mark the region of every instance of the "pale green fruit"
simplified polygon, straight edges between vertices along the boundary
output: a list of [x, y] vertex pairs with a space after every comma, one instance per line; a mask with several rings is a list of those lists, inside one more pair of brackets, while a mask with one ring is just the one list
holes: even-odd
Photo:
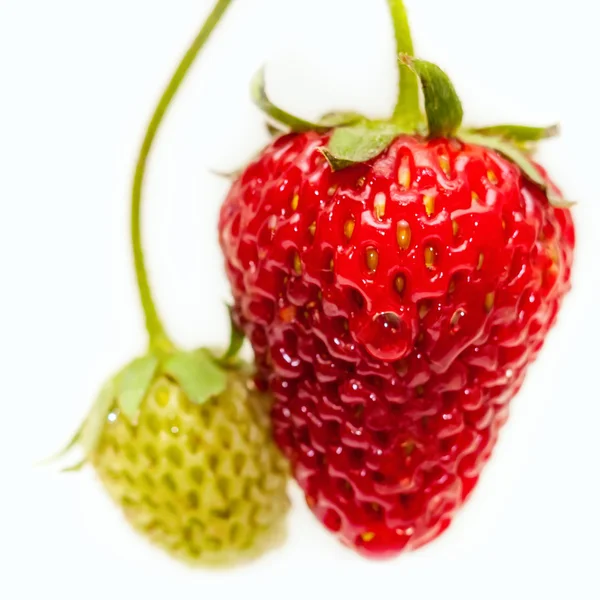
[[271, 439], [268, 398], [256, 391], [251, 380], [242, 372], [228, 371], [225, 391], [201, 404], [192, 403], [172, 378], [158, 373], [141, 403], [137, 415], [132, 420], [122, 413], [115, 399], [95, 445], [88, 457], [109, 493], [134, 528], [178, 558], [197, 564], [219, 565], [230, 564], [254, 557], [282, 542], [289, 503], [286, 493], [288, 466]]

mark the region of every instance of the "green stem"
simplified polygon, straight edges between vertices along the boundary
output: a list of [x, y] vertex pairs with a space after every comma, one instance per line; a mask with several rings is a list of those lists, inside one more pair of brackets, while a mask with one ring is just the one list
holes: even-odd
[[148, 334], [151, 348], [167, 350], [172, 349], [173, 345], [168, 336], [157, 311], [148, 279], [141, 240], [141, 233], [140, 212], [144, 179], [149, 155], [158, 131], [166, 113], [173, 99], [180, 87], [195, 59], [204, 46], [230, 4], [233, 0], [218, 0], [199, 33], [186, 53], [164, 92], [156, 108], [148, 126], [140, 151], [133, 182], [131, 213], [131, 236], [136, 276]]
[[[397, 102], [393, 115], [393, 119], [396, 123], [410, 131], [414, 131], [422, 119], [420, 110], [419, 85], [416, 75], [404, 65], [399, 63], [399, 90]], [[387, 0], [393, 21], [396, 43], [396, 53], [397, 57], [402, 54], [414, 55], [414, 51], [409, 22], [403, 0]]]

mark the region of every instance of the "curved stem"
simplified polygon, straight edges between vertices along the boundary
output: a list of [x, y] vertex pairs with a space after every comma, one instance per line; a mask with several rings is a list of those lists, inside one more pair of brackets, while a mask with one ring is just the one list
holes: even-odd
[[150, 347], [158, 349], [169, 349], [173, 347], [157, 311], [148, 279], [148, 275], [145, 264], [141, 239], [141, 233], [140, 212], [144, 179], [149, 155], [158, 130], [171, 103], [199, 52], [200, 52], [232, 1], [233, 0], [219, 0], [207, 18], [201, 30], [184, 56], [161, 98], [149, 123], [140, 151], [133, 182], [131, 213], [131, 236], [136, 276], [142, 305], [145, 316], [146, 326], [150, 339]]
[[[399, 63], [399, 90], [397, 102], [393, 115], [393, 120], [401, 126], [414, 131], [421, 120], [418, 79], [410, 69], [404, 65]], [[414, 55], [414, 51], [409, 22], [403, 0], [387, 0], [393, 21], [396, 43], [396, 51], [397, 57], [402, 54]]]

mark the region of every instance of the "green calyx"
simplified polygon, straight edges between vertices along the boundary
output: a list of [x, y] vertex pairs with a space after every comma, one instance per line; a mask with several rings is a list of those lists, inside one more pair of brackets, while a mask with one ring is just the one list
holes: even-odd
[[252, 96], [257, 106], [268, 116], [271, 134], [277, 136], [283, 133], [313, 131], [330, 134], [328, 144], [321, 150], [332, 170], [336, 171], [373, 160], [387, 149], [396, 138], [402, 135], [417, 135], [429, 138], [457, 138], [465, 142], [487, 147], [501, 154], [518, 166], [526, 177], [543, 189], [552, 205], [563, 208], [573, 205], [555, 194], [550, 184], [541, 174], [531, 160], [539, 142], [558, 135], [559, 126], [541, 127], [505, 124], [476, 128], [463, 126], [463, 108], [459, 97], [448, 75], [437, 65], [414, 57], [413, 45], [403, 0], [387, 0], [394, 27], [399, 70], [399, 92], [393, 114], [387, 119], [371, 119], [355, 113], [335, 113], [336, 120], [322, 119], [314, 123], [296, 117], [274, 105], [267, 97], [264, 84], [264, 70], [260, 71], [253, 83]]
[[[515, 141], [498, 136], [485, 135], [472, 131], [462, 131], [459, 138], [468, 143], [487, 147], [497, 152], [517, 165], [526, 177], [539, 186], [547, 196], [551, 205], [557, 208], [569, 208], [573, 207], [575, 203], [571, 201], [563, 199], [555, 193], [550, 183], [540, 172], [531, 160], [528, 152], [522, 149], [521, 145], [526, 140]], [[511, 126], [501, 126], [506, 129]], [[521, 127], [517, 127], [517, 131], [521, 129]], [[528, 143], [533, 140], [527, 140]]]
[[177, 384], [185, 395], [192, 403], [201, 405], [223, 393], [227, 386], [227, 371], [219, 360], [207, 349], [202, 349], [190, 352], [180, 351], [158, 355], [151, 353], [133, 360], [104, 385], [92, 406], [83, 424], [67, 446], [55, 459], [64, 455], [78, 445], [81, 449], [83, 457], [81, 461], [65, 471], [73, 471], [83, 467], [96, 448], [112, 411], [124, 416], [131, 424], [136, 424], [144, 402], [155, 382], [162, 377], [166, 377]]
[[395, 123], [370, 121], [365, 119], [355, 124], [334, 129], [327, 147], [322, 149], [323, 154], [331, 166], [332, 170], [337, 171], [358, 163], [366, 162], [377, 157], [402, 133]]
[[244, 334], [234, 321], [233, 310], [233, 306], [227, 306], [230, 320], [230, 338], [229, 347], [220, 359], [221, 364], [226, 365], [234, 364], [243, 345], [245, 338]]
[[265, 69], [261, 68], [254, 77], [251, 86], [251, 95], [255, 104], [269, 119], [268, 127], [273, 136], [292, 131], [298, 133], [313, 131], [323, 133], [334, 127], [346, 125], [361, 120], [362, 116], [356, 113], [330, 113], [317, 122], [312, 122], [292, 115], [273, 104], [266, 93]]
[[466, 131], [471, 133], [498, 138], [504, 141], [515, 144], [525, 150], [534, 148], [536, 143], [540, 141], [558, 136], [560, 133], [560, 129], [559, 125], [555, 124], [547, 127], [537, 127], [518, 125], [500, 125], [477, 128], [472, 128]]
[[318, 123], [311, 122], [295, 116], [279, 108], [270, 101], [266, 92], [265, 69], [261, 68], [254, 77], [251, 86], [251, 93], [253, 101], [257, 106], [274, 124], [275, 130], [279, 132], [289, 130], [297, 132], [316, 131], [323, 132], [328, 129]]
[[420, 80], [423, 93], [428, 132], [430, 137], [447, 137], [455, 135], [461, 124], [464, 115], [462, 105], [454, 87], [448, 76], [436, 65], [426, 61], [413, 58], [405, 54], [400, 54], [400, 63], [410, 68]]

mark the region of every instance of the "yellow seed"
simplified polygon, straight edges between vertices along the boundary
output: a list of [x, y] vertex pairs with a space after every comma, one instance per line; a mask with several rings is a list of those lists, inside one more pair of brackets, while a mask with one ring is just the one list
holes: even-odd
[[312, 237], [314, 237], [316, 232], [316, 222], [313, 222], [309, 227], [309, 233], [310, 233]]
[[366, 248], [366, 261], [367, 267], [370, 272], [375, 272], [377, 269], [379, 261], [379, 255], [377, 250], [373, 247]]
[[380, 513], [381, 511], [382, 510], [380, 505], [374, 502], [372, 502], [371, 505], [371, 509], [376, 513]]
[[408, 372], [408, 363], [406, 359], [402, 359], [397, 363], [396, 368], [396, 372], [402, 377], [404, 377]]
[[161, 387], [157, 392], [155, 395], [157, 403], [162, 407], [164, 407], [168, 404], [170, 396], [169, 394], [169, 390], [165, 387]]
[[338, 188], [338, 186], [336, 185], [332, 185], [328, 190], [328, 194], [329, 196], [333, 196], [336, 192]]
[[331, 258], [329, 265], [329, 270], [332, 271], [334, 270], [335, 263], [333, 258]]
[[344, 234], [347, 240], [350, 240], [354, 232], [355, 226], [355, 221], [353, 220], [348, 220], [344, 225]]
[[409, 189], [411, 185], [411, 175], [410, 168], [408, 162], [408, 160], [405, 156], [402, 160], [398, 173], [398, 180], [400, 185], [405, 189]]
[[477, 270], [481, 270], [483, 266], [484, 262], [484, 258], [485, 258], [483, 253], [480, 253], [478, 259]]
[[281, 309], [279, 313], [280, 319], [285, 323], [290, 323], [295, 319], [296, 315], [296, 307], [292, 305]]
[[294, 270], [298, 275], [302, 274], [302, 265], [300, 257], [297, 251], [294, 255], [293, 262], [293, 266]]
[[449, 159], [446, 155], [442, 155], [441, 157], [440, 155], [439, 161], [440, 167], [447, 177], [450, 173], [450, 164]]
[[454, 293], [454, 292], [456, 289], [456, 281], [455, 277], [452, 277], [449, 284], [449, 288], [448, 289], [449, 293]]
[[435, 249], [431, 246], [426, 246], [424, 252], [425, 260], [425, 264], [428, 269], [432, 269], [434, 266], [437, 258]]
[[395, 288], [398, 293], [401, 294], [404, 292], [406, 284], [405, 276], [401, 274], [397, 276], [396, 277], [394, 283]]
[[473, 203], [474, 202], [479, 202], [480, 200], [480, 198], [476, 191], [472, 191], [471, 195]]
[[416, 445], [414, 441], [412, 440], [407, 440], [401, 444], [402, 449], [403, 449], [406, 456], [410, 456], [414, 451], [416, 449]]
[[560, 259], [559, 253], [556, 244], [552, 244], [549, 249], [549, 256], [552, 261], [555, 265], [559, 263]]
[[366, 182], [366, 177], [363, 176], [358, 179], [356, 185], [360, 188], [364, 186]]
[[457, 222], [458, 221], [452, 220], [452, 225], [453, 235], [456, 236], [458, 235], [459, 231], [459, 226]]
[[542, 282], [545, 280], [556, 281], [559, 275], [559, 270], [557, 265], [553, 264], [547, 269], [545, 271], [542, 276]]
[[425, 195], [423, 198], [423, 202], [425, 207], [426, 212], [428, 216], [432, 216], [435, 210], [435, 197], [429, 195]]
[[374, 209], [375, 215], [377, 219], [382, 219], [385, 214], [386, 202], [386, 197], [384, 193], [381, 192], [376, 195], [374, 202]]
[[420, 318], [424, 318], [428, 313], [430, 309], [430, 305], [428, 301], [424, 301], [420, 303], [419, 304], [419, 316]]
[[403, 220], [398, 222], [397, 229], [397, 241], [400, 249], [405, 250], [410, 246], [411, 238], [411, 231], [410, 226], [407, 221]]
[[415, 388], [415, 392], [418, 397], [422, 397], [424, 394], [424, 386], [422, 385], [420, 385]]
[[498, 179], [496, 175], [493, 170], [488, 170], [487, 175], [488, 179], [492, 184], [496, 184], [498, 183]]
[[373, 532], [366, 532], [362, 534], [361, 533], [361, 537], [364, 542], [368, 542], [372, 541], [375, 537], [375, 533]]
[[293, 198], [291, 202], [291, 207], [293, 211], [297, 210], [299, 203], [299, 197], [296, 193]]
[[495, 294], [496, 293], [492, 292], [486, 295], [485, 300], [485, 308], [487, 312], [491, 311], [494, 305], [495, 299]]

